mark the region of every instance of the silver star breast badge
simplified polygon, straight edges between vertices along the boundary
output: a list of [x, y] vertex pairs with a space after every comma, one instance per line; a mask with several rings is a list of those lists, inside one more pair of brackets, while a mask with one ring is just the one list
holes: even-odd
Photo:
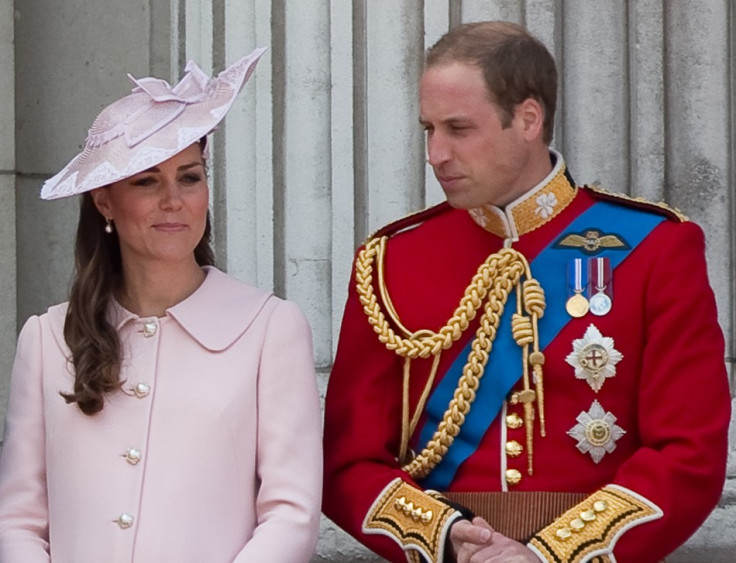
[[576, 419], [578, 423], [568, 431], [568, 435], [578, 441], [576, 447], [584, 454], [588, 453], [597, 465], [605, 454], [613, 452], [616, 448], [616, 441], [626, 433], [622, 428], [615, 424], [617, 419], [611, 412], [606, 412], [598, 402], [594, 400], [589, 410], [581, 412]]
[[585, 379], [594, 391], [598, 392], [607, 378], [613, 377], [616, 373], [616, 365], [624, 356], [614, 348], [614, 342], [612, 338], [603, 336], [595, 326], [591, 323], [582, 338], [573, 341], [573, 350], [566, 358], [566, 362], [575, 368], [575, 376], [579, 379]]

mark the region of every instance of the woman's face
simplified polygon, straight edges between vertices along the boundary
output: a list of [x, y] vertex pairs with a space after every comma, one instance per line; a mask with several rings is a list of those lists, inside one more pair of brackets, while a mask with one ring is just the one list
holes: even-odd
[[175, 264], [194, 260], [194, 250], [202, 238], [205, 229], [208, 205], [208, 186], [202, 153], [199, 143], [195, 143], [169, 159], [147, 170], [91, 192], [98, 211], [107, 218], [111, 219], [119, 237], [121, 254], [124, 268], [133, 268], [161, 263]]

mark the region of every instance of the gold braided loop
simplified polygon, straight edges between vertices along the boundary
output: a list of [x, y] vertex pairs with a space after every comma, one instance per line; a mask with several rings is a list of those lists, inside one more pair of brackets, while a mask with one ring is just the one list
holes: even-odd
[[498, 271], [502, 271], [518, 260], [519, 253], [511, 249], [503, 249], [499, 253], [491, 255], [478, 269], [458, 306], [446, 325], [436, 332], [425, 330], [419, 331], [406, 338], [401, 337], [392, 329], [379, 305], [373, 289], [373, 263], [382, 239], [371, 239], [359, 254], [356, 263], [356, 288], [362, 305], [370, 323], [377, 334], [380, 342], [400, 356], [412, 358], [427, 358], [447, 349], [458, 340], [474, 318], [486, 297]]
[[458, 434], [475, 398], [497, 331], [508, 295], [518, 283], [524, 269], [520, 261], [515, 261], [497, 274], [477, 332], [471, 346], [471, 351], [454, 395], [437, 429], [423, 450], [409, 463], [401, 467], [414, 478], [420, 479], [428, 475], [441, 461]]
[[513, 338], [519, 346], [524, 346], [533, 342], [533, 331], [531, 319], [529, 317], [515, 313], [512, 317], [511, 325]]
[[529, 363], [531, 364], [533, 372], [533, 378], [536, 388], [537, 405], [540, 417], [540, 432], [543, 437], [546, 436], [546, 422], [544, 396], [543, 373], [544, 355], [539, 349], [537, 322], [544, 315], [545, 303], [544, 292], [539, 283], [536, 279], [530, 278], [525, 281], [523, 285], [524, 298], [525, 302], [525, 309], [531, 316], [533, 339], [530, 343], [533, 347], [533, 351], [529, 356]]
[[531, 278], [524, 281], [523, 286], [524, 303], [526, 312], [531, 315], [535, 315], [539, 319], [544, 315], [545, 303], [544, 291], [538, 281], [537, 279]]
[[[512, 318], [512, 332], [517, 343], [523, 348], [532, 344], [537, 351], [536, 320], [542, 316], [544, 308], [544, 295], [539, 283], [532, 279], [528, 262], [522, 254], [509, 247], [489, 256], [476, 272], [452, 316], [438, 332], [423, 329], [412, 333], [401, 325], [391, 303], [382, 278], [382, 263], [387, 237], [370, 239], [356, 259], [356, 289], [365, 313], [380, 342], [407, 361], [434, 356], [436, 361], [440, 353], [460, 338], [482, 306], [484, 309], [455, 393], [437, 429], [422, 451], [402, 468], [415, 479], [426, 477], [442, 460], [458, 434], [475, 399], [509, 295], [520, 283], [522, 276], [527, 277], [518, 300], [524, 303], [527, 316], [521, 314], [520, 308]], [[403, 337], [395, 332], [387, 320], [373, 289], [373, 267], [375, 259], [379, 259], [379, 285], [388, 312], [395, 324], [409, 336]], [[405, 411], [402, 417], [402, 445], [399, 460], [403, 463], [408, 437], [416, 423], [418, 411], [409, 426]], [[408, 401], [408, 364], [405, 364], [404, 403]], [[401, 408], [408, 412], [408, 403]], [[423, 396], [429, 391], [426, 385]]]

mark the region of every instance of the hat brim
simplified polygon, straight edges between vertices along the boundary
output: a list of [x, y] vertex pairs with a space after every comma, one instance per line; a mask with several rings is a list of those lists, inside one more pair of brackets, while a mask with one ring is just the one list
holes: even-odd
[[[104, 109], [94, 122], [103, 121], [104, 126], [101, 131], [92, 127], [83, 151], [75, 157], [57, 174], [44, 183], [40, 197], [49, 200], [80, 194], [121, 180], [148, 169], [169, 159], [210, 133], [223, 119], [254, 70], [256, 64], [267, 48], [258, 48], [223, 71], [215, 79], [209, 79], [193, 61], [188, 62], [186, 76], [170, 90], [175, 94], [157, 100], [141, 87]], [[176, 89], [187, 80], [187, 87], [193, 82], [189, 79], [193, 74], [202, 81], [200, 91], [188, 98]]]

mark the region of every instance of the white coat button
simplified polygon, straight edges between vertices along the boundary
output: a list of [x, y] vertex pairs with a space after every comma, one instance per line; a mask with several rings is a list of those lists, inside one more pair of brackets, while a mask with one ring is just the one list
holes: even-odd
[[157, 330], [157, 323], [154, 321], [148, 321], [144, 323], [142, 331], [144, 337], [149, 338], [155, 335]]
[[127, 462], [132, 465], [136, 465], [140, 461], [142, 457], [141, 452], [138, 448], [130, 448], [125, 452], [124, 456]]
[[139, 398], [143, 398], [147, 396], [150, 392], [151, 386], [145, 383], [138, 383], [134, 388], [134, 394]]
[[133, 525], [134, 517], [130, 514], [126, 513], [122, 513], [115, 521], [121, 529], [125, 529], [129, 528]]

